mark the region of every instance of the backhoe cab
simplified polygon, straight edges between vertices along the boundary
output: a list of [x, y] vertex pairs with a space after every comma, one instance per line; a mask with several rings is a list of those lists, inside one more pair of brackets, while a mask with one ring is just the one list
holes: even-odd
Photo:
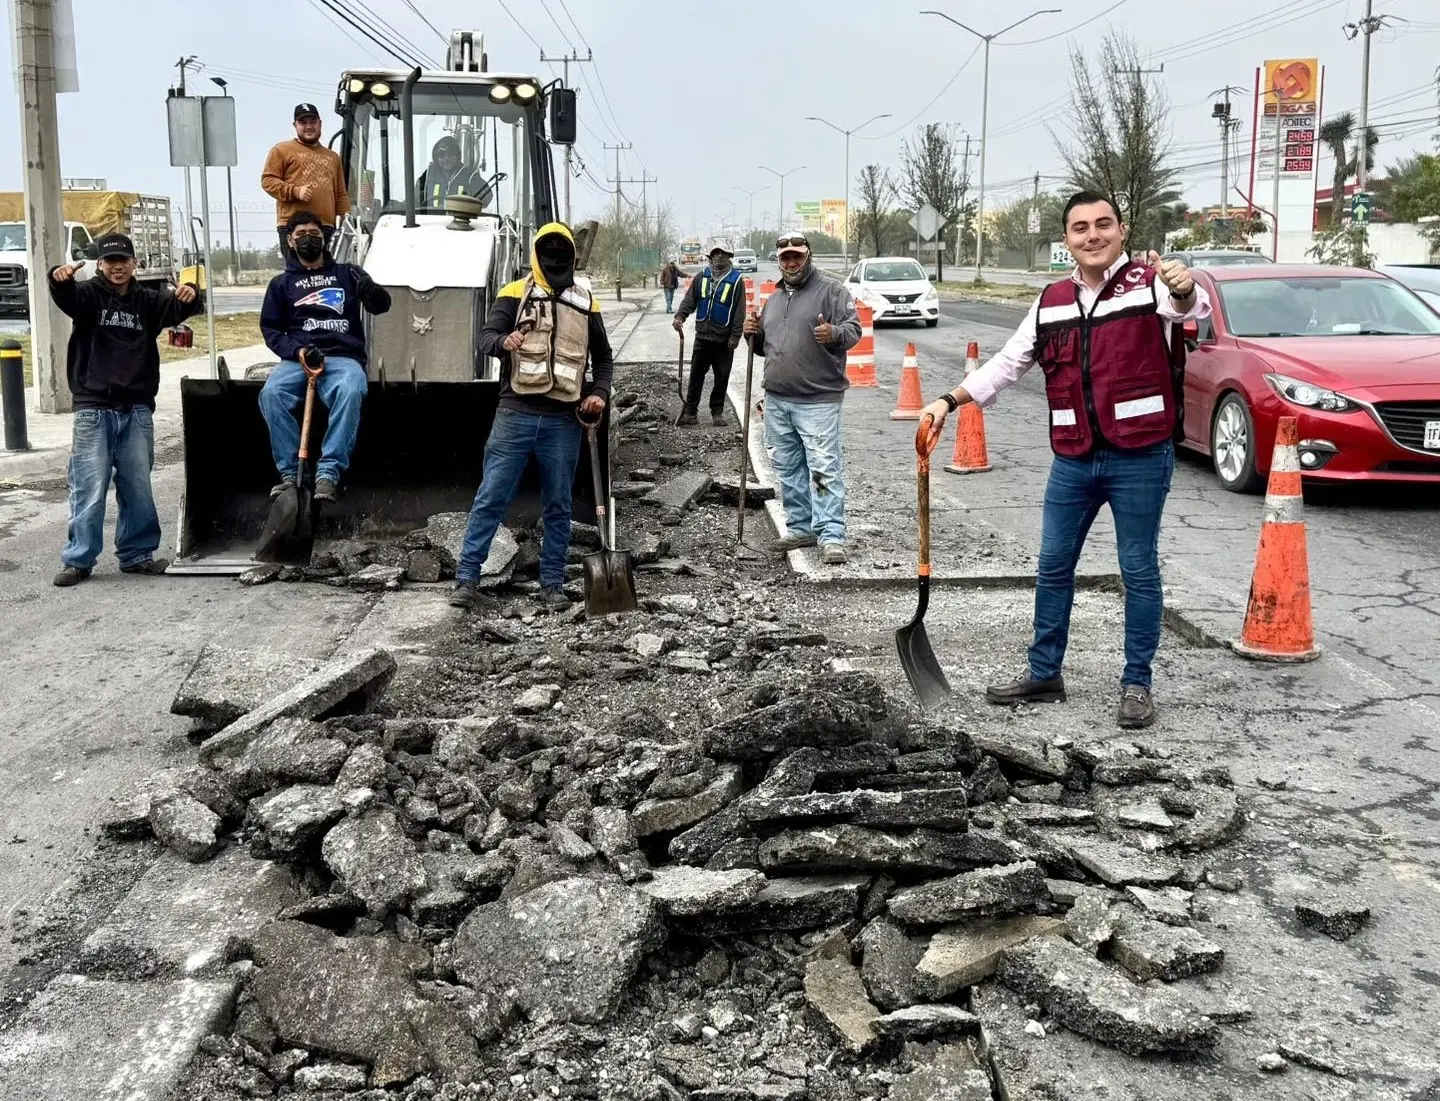
[[[445, 70], [349, 70], [341, 76], [335, 107], [342, 120], [338, 149], [344, 165], [351, 206], [331, 245], [337, 259], [358, 264], [393, 295], [391, 311], [367, 320], [369, 385], [356, 446], [339, 501], [321, 510], [318, 536], [388, 537], [419, 527], [435, 512], [466, 510], [481, 478], [484, 445], [499, 403], [499, 362], [479, 354], [477, 340], [498, 290], [529, 272], [531, 243], [538, 227], [559, 217], [550, 145], [574, 140], [574, 93], [523, 74], [488, 72], [479, 33], [452, 34]], [[268, 489], [275, 479], [266, 428], [256, 402], [264, 378], [222, 379], [183, 380], [186, 468], [177, 571], [233, 573], [247, 568], [268, 508]], [[576, 519], [594, 519], [588, 460], [583, 460], [576, 481]], [[526, 479], [511, 522], [527, 522], [534, 513], [536, 483]], [[575, 234], [582, 266], [593, 236], [588, 227]], [[546, 107], [555, 132], [547, 135]]]

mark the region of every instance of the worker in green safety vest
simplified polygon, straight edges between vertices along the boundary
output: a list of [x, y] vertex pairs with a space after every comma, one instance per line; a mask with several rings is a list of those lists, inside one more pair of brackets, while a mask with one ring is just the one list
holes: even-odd
[[443, 210], [445, 198], [458, 195], [473, 196], [488, 204], [490, 197], [490, 189], [472, 166], [464, 165], [460, 143], [455, 137], [446, 134], [435, 143], [429, 165], [416, 182], [418, 206], [438, 212]]

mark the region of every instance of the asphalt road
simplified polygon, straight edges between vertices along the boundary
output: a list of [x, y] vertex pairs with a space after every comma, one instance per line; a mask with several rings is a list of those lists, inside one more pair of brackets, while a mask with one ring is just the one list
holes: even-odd
[[[215, 290], [215, 310], [216, 316], [259, 311], [264, 300], [265, 287], [220, 287]], [[0, 316], [0, 333], [13, 333], [22, 334], [29, 331], [29, 323], [27, 319], [10, 316]]]
[[[1440, 493], [1434, 485], [1307, 487], [1306, 513], [1315, 626], [1323, 648], [1356, 662], [1404, 697], [1422, 697], [1440, 712]], [[1182, 451], [1176, 467], [1161, 546], [1171, 600], [1183, 593], [1207, 628], [1224, 637], [1238, 635], [1253, 566], [1263, 498], [1231, 493], [1219, 487], [1208, 458]], [[1040, 505], [1050, 455], [1044, 430], [1046, 406], [1041, 376], [1034, 372], [1001, 397], [985, 418], [993, 472], [972, 476], [937, 475], [935, 491], [953, 507], [979, 511], [1032, 549], [1038, 546]], [[915, 342], [927, 397], [961, 377], [966, 341], [977, 340], [983, 358], [998, 350], [1023, 315], [1019, 307], [946, 300], [937, 329], [914, 326], [881, 327], [875, 335], [881, 385], [892, 405], [905, 341]], [[1113, 529], [1104, 513], [1091, 536], [1081, 569], [1115, 573]]]

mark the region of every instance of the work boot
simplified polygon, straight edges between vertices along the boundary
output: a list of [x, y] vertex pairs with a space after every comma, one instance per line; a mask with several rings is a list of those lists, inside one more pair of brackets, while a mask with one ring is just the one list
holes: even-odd
[[807, 532], [805, 533], [791, 533], [777, 539], [773, 545], [775, 550], [782, 553], [795, 549], [817, 546], [817, 538], [814, 533]]
[[1147, 727], [1155, 722], [1157, 715], [1149, 689], [1138, 685], [1125, 685], [1123, 689], [1118, 711], [1117, 720], [1119, 727], [1126, 729], [1135, 729]]
[[1044, 680], [1034, 679], [1028, 670], [1007, 684], [987, 686], [985, 692], [987, 701], [993, 704], [1051, 702], [1065, 702], [1066, 692], [1062, 676]]
[[723, 409], [716, 411], [712, 411], [712, 424], [716, 427], [726, 427], [729, 423]]
[[831, 542], [823, 545], [821, 549], [821, 558], [823, 563], [829, 565], [841, 565], [846, 563], [847, 555], [843, 543]]
[[169, 560], [164, 558], [152, 558], [140, 562], [120, 567], [121, 573], [151, 576], [157, 576], [162, 575], [167, 571], [170, 564]]
[[454, 607], [471, 610], [477, 605], [480, 599], [480, 592], [477, 582], [462, 580], [457, 582], [455, 587], [448, 599], [448, 603]]
[[57, 587], [71, 587], [77, 585], [91, 577], [92, 570], [66, 565], [53, 578], [53, 585]]
[[337, 495], [337, 487], [334, 480], [327, 478], [320, 478], [316, 481], [313, 499], [320, 502], [335, 502]]
[[693, 407], [686, 405], [677, 423], [681, 426], [694, 426], [698, 424], [697, 410]]
[[568, 609], [571, 605], [571, 600], [560, 585], [544, 587], [535, 599], [547, 610], [560, 611]]
[[272, 488], [269, 495], [272, 501], [278, 498], [282, 493], [295, 488], [296, 482], [294, 476], [284, 476], [281, 481]]

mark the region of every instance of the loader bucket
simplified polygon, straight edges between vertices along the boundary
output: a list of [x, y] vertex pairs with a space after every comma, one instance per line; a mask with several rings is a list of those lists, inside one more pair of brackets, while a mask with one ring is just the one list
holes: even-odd
[[[342, 478], [340, 500], [320, 507], [316, 531], [316, 546], [340, 539], [378, 540], [398, 537], [424, 525], [433, 513], [468, 511], [482, 477], [484, 448], [498, 405], [499, 383], [482, 381], [385, 384], [371, 381], [363, 406], [359, 433], [349, 469]], [[268, 431], [258, 406], [261, 380], [184, 379], [181, 384], [185, 471], [175, 573], [236, 574], [255, 566], [253, 555], [269, 511], [269, 489], [279, 480], [270, 451]], [[539, 474], [531, 463], [506, 523], [527, 527], [540, 516]], [[583, 452], [574, 483], [574, 519], [593, 524], [596, 514], [588, 458]], [[323, 409], [317, 409], [313, 431], [317, 452], [327, 424]], [[608, 420], [600, 445], [608, 441]]]

